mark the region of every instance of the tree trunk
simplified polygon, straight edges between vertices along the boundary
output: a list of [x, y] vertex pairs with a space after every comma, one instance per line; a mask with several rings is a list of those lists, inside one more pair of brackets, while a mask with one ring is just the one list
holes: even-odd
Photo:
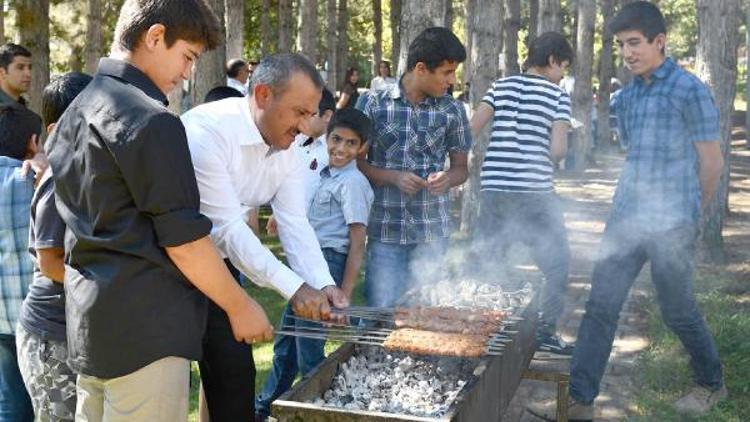
[[[470, 56], [473, 46], [472, 41], [472, 37], [474, 18], [474, 13], [476, 0], [464, 0], [465, 18], [464, 32], [466, 43], [465, 49]], [[472, 66], [472, 60], [470, 58], [464, 62], [463, 75], [462, 73], [463, 78], [464, 88], [465, 90], [465, 83], [470, 82], [471, 76], [473, 71]]]
[[348, 10], [348, 0], [338, 0], [337, 23], [337, 33], [338, 39], [337, 44], [338, 50], [337, 59], [338, 57], [337, 78], [337, 83], [336, 87], [339, 88], [342, 83], [345, 76], [346, 70], [350, 65], [349, 61], [348, 32], [349, 17]]
[[317, 0], [300, 0], [300, 14], [298, 34], [299, 33], [298, 41], [300, 53], [310, 60], [314, 64], [318, 64], [318, 4]]
[[[615, 72], [616, 76], [623, 86], [631, 82], [633, 76], [629, 69], [625, 66], [624, 62], [620, 56], [619, 58], [617, 68]], [[631, 3], [636, 0], [616, 0], [617, 3], [619, 3], [619, 9], [620, 9], [627, 4]]]
[[0, 1], [0, 44], [5, 44], [5, 22], [4, 18], [5, 14], [5, 3], [4, 1]]
[[273, 50], [271, 46], [272, 44], [272, 33], [269, 13], [268, 12], [271, 7], [271, 0], [262, 0], [262, 7], [263, 13], [261, 13], [260, 22], [261, 20], [261, 52], [262, 56], [270, 55]]
[[559, 0], [539, 0], [538, 7], [537, 35], [550, 31], [562, 32], [561, 5]]
[[327, 0], [327, 9], [326, 7], [327, 19], [326, 37], [327, 59], [327, 84], [329, 89], [335, 94], [337, 89], [338, 77], [337, 71], [338, 67], [338, 40], [336, 32], [337, 25], [336, 24], [337, 18], [336, 14], [337, 10], [336, 4], [336, 0]]
[[452, 30], [454, 18], [453, 4], [453, 0], [447, 0], [444, 2], [445, 8], [444, 17], [444, 23], [442, 26]]
[[88, 6], [86, 24], [87, 24], [85, 50], [85, 71], [92, 75], [95, 73], [99, 59], [102, 55], [102, 39], [103, 37], [101, 23], [102, 17], [100, 0], [88, 0]]
[[[472, 21], [472, 46], [470, 59], [472, 62], [471, 91], [470, 97], [475, 107], [499, 74], [499, 68], [498, 64], [502, 43], [497, 41], [502, 38], [503, 6], [503, 0], [476, 0], [475, 10], [483, 13], [474, 13]], [[489, 140], [489, 124], [485, 131], [474, 142], [469, 157], [469, 178], [463, 188], [461, 219], [461, 230], [465, 233], [473, 233], [479, 210], [479, 195], [481, 167]]]
[[[196, 106], [203, 103], [205, 95], [214, 87], [225, 85], [226, 81], [225, 65], [226, 61], [226, 44], [223, 42], [213, 50], [208, 51], [201, 55], [196, 63], [193, 75], [193, 83], [191, 93], [192, 105]], [[208, 0], [207, 2], [217, 16], [224, 16], [224, 0]], [[221, 35], [219, 40], [226, 41], [225, 34], [224, 20], [220, 19]]]
[[599, 145], [608, 147], [611, 140], [611, 129], [609, 124], [611, 83], [611, 79], [614, 75], [613, 48], [613, 35], [609, 27], [611, 21], [613, 17], [613, 0], [601, 0], [601, 12], [603, 18], [602, 39], [602, 47], [600, 51], [598, 68], [599, 78], [599, 82], [597, 112], [597, 137]]
[[245, 0], [225, 0], [225, 14], [226, 36], [226, 57], [229, 59], [244, 57], [245, 17]]
[[382, 0], [373, 0], [373, 6], [372, 10], [373, 14], [374, 34], [373, 53], [372, 73], [373, 77], [378, 76], [379, 64], [382, 60], [383, 56], [382, 48], [382, 34], [383, 30], [382, 23]]
[[293, 18], [293, 0], [279, 0], [278, 5], [278, 43], [277, 52], [282, 53], [287, 53], [292, 51], [292, 42], [293, 36], [292, 32]]
[[168, 93], [169, 109], [179, 117], [182, 113], [183, 83], [178, 83], [176, 87], [172, 91]]
[[49, 57], [50, 53], [49, 46], [49, 0], [16, 0], [15, 4], [17, 14], [16, 21], [19, 37], [19, 43], [28, 49], [32, 55], [32, 77], [31, 86], [27, 94], [29, 102], [29, 108], [37, 113], [41, 113], [41, 96], [43, 89], [49, 82]]
[[521, 5], [520, 0], [505, 0], [505, 14], [504, 29], [505, 33], [504, 40], [504, 61], [505, 67], [504, 76], [510, 76], [520, 73], [520, 67], [518, 61], [518, 33], [521, 26]]
[[409, 45], [424, 29], [437, 26], [443, 27], [446, 20], [445, 12], [447, 11], [445, 2], [449, 0], [409, 0], [404, 3], [401, 16], [401, 31], [398, 67], [398, 74], [404, 73], [406, 69]]
[[[392, 49], [390, 58], [391, 62], [392, 70], [397, 70], [400, 55], [401, 35], [401, 16], [403, 3], [403, 0], [390, 0], [390, 25], [392, 44]], [[398, 72], [394, 76], [398, 77]]]
[[592, 121], [591, 117], [592, 103], [592, 75], [593, 53], [594, 30], [596, 15], [596, 0], [578, 0], [578, 12], [577, 45], [576, 58], [574, 65], [575, 82], [572, 101], [572, 110], [574, 118], [583, 123], [582, 129], [577, 132], [577, 141], [575, 151], [575, 167], [576, 171], [582, 171], [585, 167], [591, 144], [591, 133]]
[[746, 59], [746, 65], [745, 74], [746, 78], [745, 83], [746, 118], [745, 129], [746, 148], [750, 149], [750, 0], [746, 1], [746, 15], [745, 19], [746, 31], [745, 37], [746, 41], [745, 45]]
[[533, 42], [539, 30], [539, 0], [529, 0], [529, 27], [527, 32], [526, 43], [527, 46], [530, 46]]
[[724, 263], [726, 258], [723, 244], [722, 231], [725, 217], [728, 211], [727, 207], [729, 190], [729, 181], [731, 142], [731, 118], [736, 91], [737, 61], [737, 49], [739, 45], [739, 30], [741, 9], [739, 0], [727, 0], [720, 2], [709, 0], [696, 0], [699, 33], [696, 63], [696, 71], [699, 77], [709, 85], [720, 113], [721, 148], [724, 159], [724, 166], [717, 192], [704, 213], [702, 241], [708, 257], [715, 263]]

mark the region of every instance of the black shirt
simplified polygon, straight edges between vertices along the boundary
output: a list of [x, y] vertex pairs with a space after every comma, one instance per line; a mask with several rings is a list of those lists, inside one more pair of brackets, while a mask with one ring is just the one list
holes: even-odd
[[65, 278], [67, 331], [70, 367], [75, 371], [101, 378], [113, 378], [128, 374], [164, 357], [175, 356], [196, 360], [201, 356], [201, 340], [205, 326], [206, 298], [181, 273], [166, 255], [165, 247], [181, 245], [209, 235], [211, 222], [199, 212], [199, 195], [184, 129], [180, 119], [166, 110], [167, 98], [143, 72], [121, 60], [101, 59], [95, 78], [72, 103], [58, 124], [46, 147], [54, 178], [57, 208], [69, 229], [66, 235], [66, 269]]
[[342, 93], [345, 93], [349, 95], [348, 103], [343, 108], [351, 108], [351, 109], [355, 108], [357, 102], [359, 97], [359, 93], [356, 86], [349, 83], [344, 85], [342, 89]]

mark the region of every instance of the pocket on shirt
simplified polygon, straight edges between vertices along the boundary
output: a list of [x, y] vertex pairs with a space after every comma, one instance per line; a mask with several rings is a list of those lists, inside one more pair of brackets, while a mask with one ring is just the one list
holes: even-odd
[[445, 137], [447, 128], [446, 125], [432, 125], [427, 127], [423, 130], [423, 134], [418, 145], [416, 145], [416, 149], [422, 153], [435, 155], [440, 157], [446, 146]]
[[320, 217], [326, 217], [331, 215], [332, 209], [332, 204], [334, 200], [332, 192], [328, 191], [319, 191], [316, 195], [314, 199], [314, 206], [312, 211], [313, 215]]
[[400, 135], [401, 132], [397, 123], [389, 122], [384, 122], [376, 125], [375, 131], [377, 142], [374, 146], [377, 155], [384, 156], [386, 160], [390, 161], [394, 158], [400, 155], [401, 148]]

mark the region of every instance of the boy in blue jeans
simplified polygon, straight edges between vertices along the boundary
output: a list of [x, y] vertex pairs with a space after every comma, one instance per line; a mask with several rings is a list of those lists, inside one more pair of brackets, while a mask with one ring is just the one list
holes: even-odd
[[[357, 169], [356, 157], [365, 152], [372, 129], [371, 121], [360, 111], [350, 108], [335, 112], [327, 128], [327, 143], [329, 163], [320, 173], [321, 179], [309, 205], [307, 216], [315, 232], [333, 279], [350, 300], [364, 256], [366, 227], [374, 195], [367, 178]], [[326, 341], [287, 336], [277, 336], [274, 345], [273, 367], [261, 393], [256, 398], [256, 419], [262, 420], [270, 414], [270, 403], [291, 387], [298, 371], [305, 375], [324, 359], [324, 345]], [[281, 318], [282, 325], [304, 324], [290, 317], [295, 315], [288, 304]]]
[[38, 148], [38, 140], [41, 130], [41, 119], [28, 109], [9, 106], [0, 106], [0, 420], [29, 421], [34, 419], [33, 409], [19, 370], [16, 352], [15, 330], [20, 308], [32, 280], [33, 266], [27, 250], [29, 227], [29, 211], [34, 188], [34, 177], [30, 174], [23, 176], [22, 169], [23, 160], [34, 157]]

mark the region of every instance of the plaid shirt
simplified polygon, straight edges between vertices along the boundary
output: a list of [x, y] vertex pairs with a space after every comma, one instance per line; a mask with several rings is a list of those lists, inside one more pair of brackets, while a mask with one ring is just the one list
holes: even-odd
[[[356, 107], [370, 117], [373, 122], [375, 135], [368, 154], [367, 162], [379, 168], [413, 172], [424, 179], [431, 173], [443, 170], [448, 152], [468, 152], [471, 147], [471, 138], [468, 120], [463, 105], [448, 95], [437, 98], [428, 97], [414, 107], [402, 95], [400, 84], [386, 90], [371, 91], [360, 97]], [[368, 236], [385, 243], [411, 244], [437, 241], [450, 236], [450, 223], [447, 194], [433, 196], [425, 188], [409, 198], [395, 186], [387, 185], [374, 187], [375, 198], [368, 227]]]
[[701, 190], [698, 172], [698, 158], [694, 143], [720, 140], [719, 114], [708, 88], [698, 78], [678, 67], [671, 58], [667, 59], [652, 75], [649, 83], [638, 76], [620, 92], [616, 109], [620, 133], [629, 146], [625, 164], [617, 186], [611, 219], [619, 221], [627, 221], [648, 232], [663, 231], [680, 226], [697, 224], [700, 212]]
[[20, 176], [21, 161], [0, 155], [0, 334], [9, 335], [15, 335], [15, 328], [21, 306], [33, 277], [33, 265], [28, 249], [30, 214], [30, 205], [33, 194], [33, 174], [26, 177]]

